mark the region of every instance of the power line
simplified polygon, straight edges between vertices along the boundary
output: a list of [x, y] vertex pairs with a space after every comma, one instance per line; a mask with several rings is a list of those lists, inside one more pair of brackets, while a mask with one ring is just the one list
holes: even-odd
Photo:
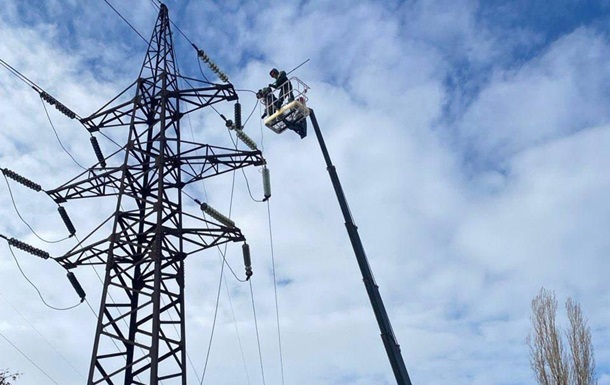
[[243, 348], [238, 327], [234, 309], [229, 289], [226, 279], [224, 281], [225, 288], [229, 302], [236, 334], [241, 355], [242, 361], [246, 375], [247, 382], [249, 385], [251, 384], [248, 370], [246, 362]]
[[42, 90], [36, 84], [6, 62], [4, 60], [0, 59], [0, 64], [6, 68], [10, 72], [17, 77], [23, 82], [37, 91], [38, 91]]
[[117, 10], [106, 0], [103, 1], [122, 19], [148, 46], [148, 40], [145, 39], [135, 28], [128, 20], [123, 17], [121, 13]]
[[10, 197], [15, 211], [20, 219], [30, 230], [37, 238], [44, 242], [52, 244], [55, 243], [59, 243], [68, 239], [70, 236], [57, 240], [52, 241], [41, 237], [23, 217], [17, 207], [11, 187], [7, 177], [3, 174], [4, 178], [6, 182]]
[[86, 168], [80, 164], [66, 148], [63, 144], [53, 123], [51, 119], [44, 101], [41, 96], [41, 102], [48, 120], [59, 143], [61, 147], [64, 151], [74, 162], [77, 165], [84, 170], [88, 170]]
[[254, 296], [253, 291], [252, 280], [249, 281], [252, 307], [253, 311], [255, 324], [255, 328], [257, 340], [258, 349], [260, 365], [261, 372], [263, 385], [267, 384], [266, 383], [265, 380], [264, 367], [260, 340], [258, 324], [256, 314], [256, 310]]
[[0, 333], [0, 337], [1, 337], [5, 340], [15, 349], [25, 358], [41, 372], [51, 381], [55, 384], [59, 385], [59, 383], [55, 381], [51, 376], [38, 365], [26, 354], [20, 349], [12, 342], [1, 332]]
[[274, 292], [275, 304], [277, 327], [278, 341], [281, 373], [282, 385], [284, 385], [284, 373], [283, 356], [281, 334], [279, 311], [278, 297], [277, 290], [277, 283], [275, 262], [274, 253], [273, 237], [271, 220], [271, 216], [270, 203], [268, 199], [267, 201], [268, 223], [269, 227], [270, 249], [271, 252], [272, 268], [274, 287]]
[[61, 311], [66, 311], [75, 308], [80, 305], [82, 301], [72, 306], [61, 308], [55, 307], [47, 303], [37, 286], [29, 279], [22, 269], [22, 268], [12, 249], [12, 245], [8, 245], [9, 249], [12, 256], [16, 263], [18, 268], [22, 275], [31, 286], [35, 289], [43, 303], [48, 307], [54, 310]]
[[0, 297], [22, 318], [41, 338], [58, 354], [60, 358], [74, 370], [80, 377], [84, 379], [84, 377], [76, 367], [70, 363], [67, 359], [48, 339], [28, 320], [9, 300], [0, 292]]
[[223, 279], [224, 265], [225, 267], [224, 261], [221, 265], [221, 269], [220, 273], [218, 289], [216, 299], [215, 310], [214, 312], [212, 328], [209, 341], [208, 348], [206, 355], [205, 363], [202, 375], [200, 381], [200, 385], [202, 384], [206, 373], [212, 346], [213, 338], [215, 330], [216, 323], [219, 306], [219, 302], [221, 290]]

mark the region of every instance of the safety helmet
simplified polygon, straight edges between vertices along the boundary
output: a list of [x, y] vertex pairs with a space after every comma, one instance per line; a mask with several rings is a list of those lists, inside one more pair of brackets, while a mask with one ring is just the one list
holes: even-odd
[[275, 77], [275, 75], [279, 73], [278, 69], [274, 68], [272, 68], [269, 74], [270, 74], [271, 77]]

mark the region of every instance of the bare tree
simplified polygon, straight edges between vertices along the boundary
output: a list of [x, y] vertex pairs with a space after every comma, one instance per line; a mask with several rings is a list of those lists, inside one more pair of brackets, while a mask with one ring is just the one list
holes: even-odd
[[570, 329], [565, 332], [570, 346], [571, 358], [571, 383], [575, 385], [594, 385], [598, 383], [595, 377], [595, 363], [590, 330], [586, 320], [583, 317], [580, 305], [570, 298], [566, 302], [566, 308], [568, 317], [570, 324]]
[[595, 370], [595, 364], [591, 339], [590, 329], [582, 315], [580, 305], [570, 298], [566, 302], [566, 308], [570, 325], [565, 334], [568, 340], [569, 348], [569, 353], [565, 350], [562, 336], [556, 324], [557, 301], [553, 292], [542, 288], [539, 293], [532, 301], [532, 313], [531, 317], [532, 329], [526, 340], [530, 349], [530, 363], [539, 385], [596, 385]]
[[0, 369], [0, 385], [11, 385], [13, 381], [17, 380], [17, 379], [20, 375], [20, 373], [10, 373], [8, 369]]
[[535, 373], [537, 380], [540, 385], [569, 385], [569, 367], [566, 353], [562, 341], [561, 336], [556, 325], [556, 320], [557, 302], [554, 293], [542, 288], [540, 292], [532, 301], [532, 313], [531, 318], [533, 330], [528, 337], [527, 341], [530, 348], [530, 363]]

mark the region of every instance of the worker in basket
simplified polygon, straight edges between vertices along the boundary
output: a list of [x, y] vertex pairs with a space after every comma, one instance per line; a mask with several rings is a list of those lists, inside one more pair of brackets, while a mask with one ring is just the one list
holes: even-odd
[[[263, 119], [272, 115], [281, 108], [281, 103], [280, 99], [276, 98], [270, 87], [264, 87], [266, 88], [259, 89], [256, 96], [265, 107], [265, 111], [261, 117]], [[286, 128], [296, 132], [302, 139], [306, 137], [307, 133], [307, 124], [306, 119], [300, 119], [296, 122], [289, 119], [281, 119]]]
[[293, 89], [291, 82], [289, 80], [285, 71], [280, 71], [276, 68], [272, 68], [270, 72], [270, 76], [275, 79], [274, 83], [269, 84], [269, 87], [276, 89], [280, 89], [278, 100], [279, 105], [282, 105], [286, 97], [288, 98], [288, 102], [292, 102], [294, 100]]
[[260, 88], [256, 94], [257, 99], [261, 100], [261, 102], [265, 107], [265, 111], [261, 118], [262, 120], [266, 117], [270, 116], [276, 112], [281, 106], [281, 102], [278, 103], [278, 100], [272, 92], [271, 87], [266, 87], [261, 90]]

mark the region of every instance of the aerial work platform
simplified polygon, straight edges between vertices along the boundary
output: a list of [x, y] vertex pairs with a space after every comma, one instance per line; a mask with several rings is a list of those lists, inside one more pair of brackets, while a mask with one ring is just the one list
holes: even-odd
[[285, 83], [275, 90], [267, 87], [259, 91], [260, 99], [262, 99], [265, 106], [264, 124], [278, 135], [288, 129], [295, 130], [303, 139], [306, 135], [306, 119], [309, 115], [309, 109], [306, 104], [308, 100], [307, 93], [310, 87], [296, 77], [292, 77]]

